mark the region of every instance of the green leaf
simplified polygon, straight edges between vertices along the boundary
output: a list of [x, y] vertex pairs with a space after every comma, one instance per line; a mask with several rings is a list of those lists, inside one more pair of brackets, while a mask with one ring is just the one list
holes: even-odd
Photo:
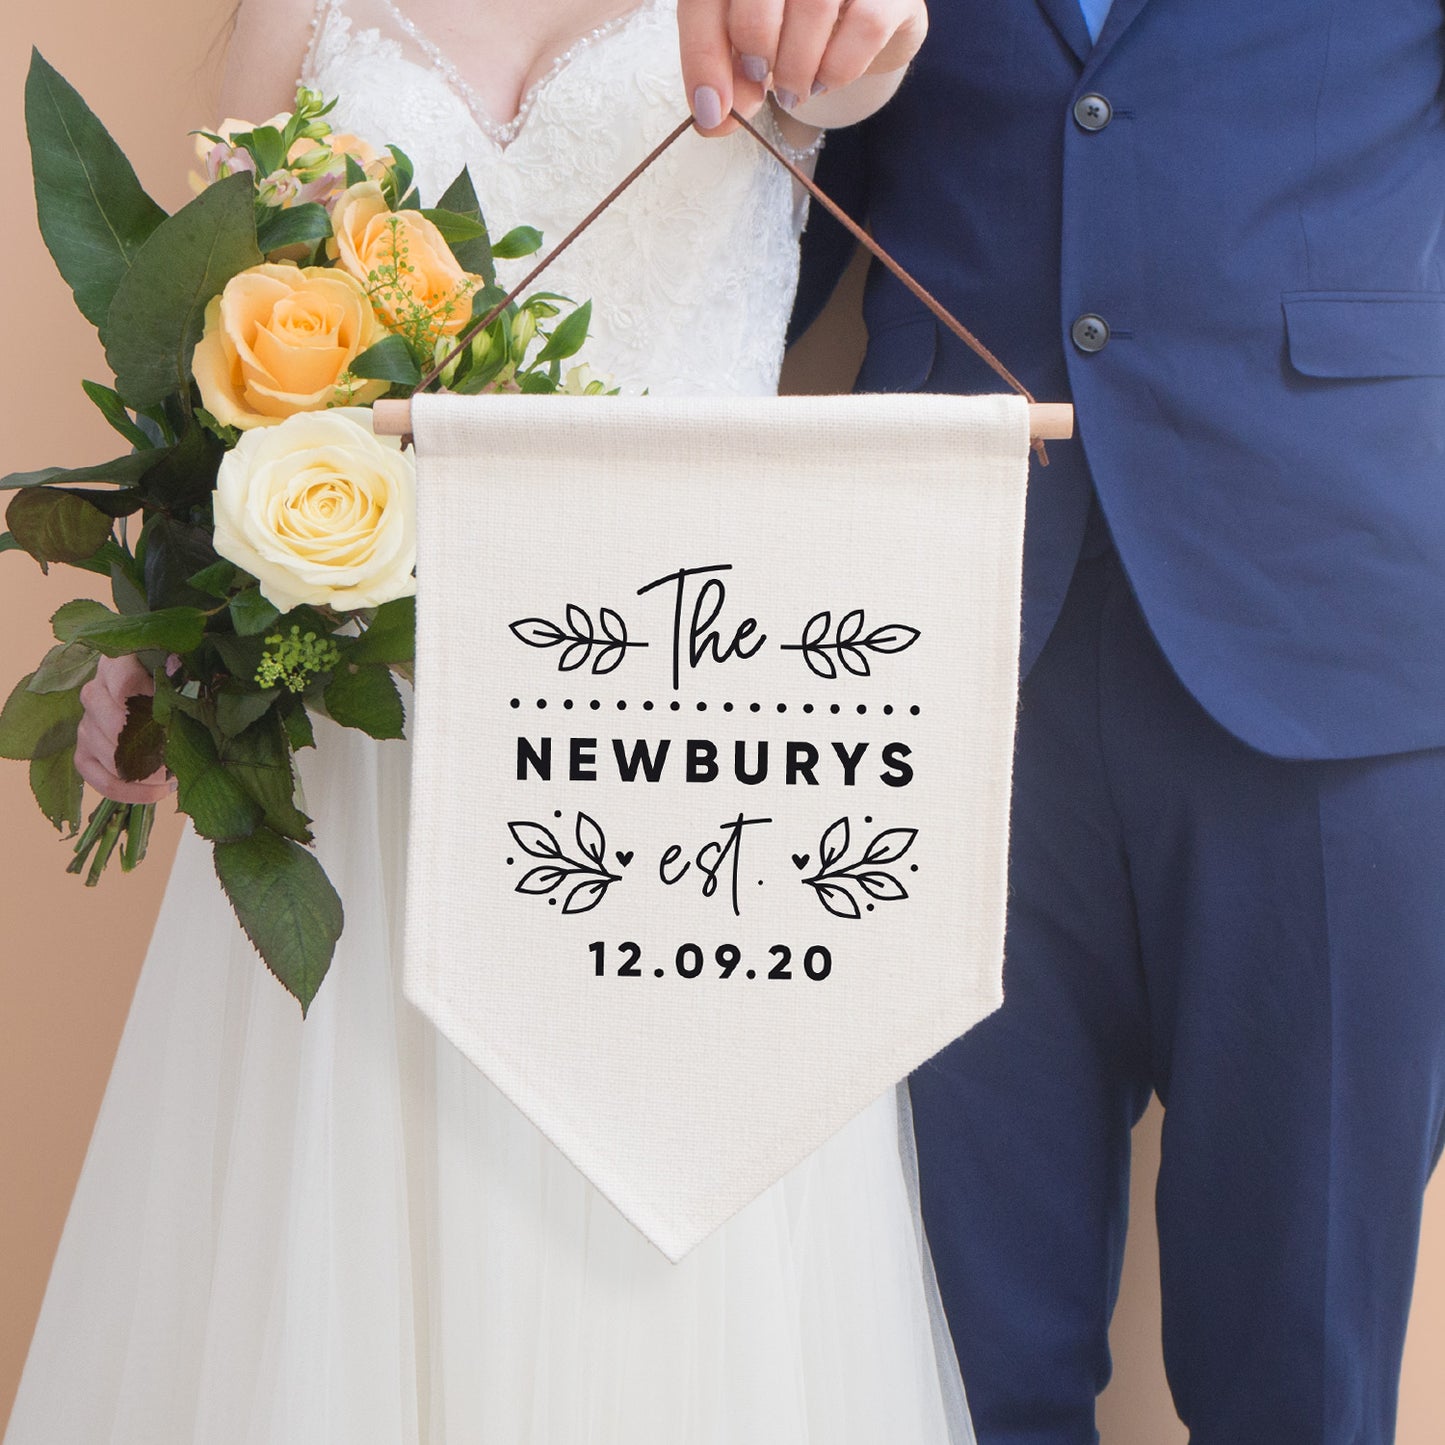
[[94, 675], [98, 667], [99, 653], [81, 642], [59, 643], [49, 651], [29, 683], [29, 691], [37, 693], [62, 692], [78, 689]]
[[92, 572], [103, 577], [110, 576], [112, 568], [119, 560], [127, 555], [118, 542], [113, 538], [106, 541], [93, 556], [73, 565], [80, 569]]
[[258, 587], [252, 586], [231, 597], [229, 603], [230, 614], [237, 634], [245, 636], [261, 633], [270, 628], [280, 615], [279, 610], [262, 595]]
[[117, 613], [124, 613], [128, 617], [134, 617], [138, 613], [149, 613], [150, 605], [146, 603], [146, 596], [136, 581], [136, 571], [133, 560], [121, 553], [121, 557], [110, 563], [110, 599], [116, 606]]
[[[485, 291], [495, 286], [495, 266], [485, 220], [468, 170], [464, 169], [438, 200], [438, 207], [474, 221], [483, 229], [476, 239], [449, 243], [458, 262], [466, 271], [483, 277]], [[478, 313], [474, 311], [474, 315], [484, 315], [485, 311]]]
[[204, 634], [206, 614], [196, 607], [175, 607], [131, 615], [107, 614], [84, 623], [75, 631], [75, 637], [86, 642], [107, 656], [115, 657], [149, 648], [184, 654], [199, 646]]
[[61, 642], [72, 642], [86, 624], [116, 615], [102, 603], [91, 598], [79, 598], [62, 605], [51, 617], [53, 635]]
[[272, 973], [300, 1003], [304, 1017], [330, 965], [345, 920], [341, 901], [313, 853], [268, 829], [258, 829], [252, 836], [235, 842], [218, 843], [214, 851], [216, 872], [242, 927]]
[[461, 377], [453, 382], [449, 389], [459, 395], [473, 395], [481, 393], [502, 371], [509, 359], [504, 356], [500, 355], [479, 368], [475, 367], [463, 373]]
[[234, 564], [222, 558], [186, 579], [190, 587], [211, 597], [222, 599], [227, 598], [237, 579], [238, 570]]
[[418, 202], [413, 191], [414, 167], [409, 156], [396, 145], [388, 144], [387, 149], [393, 158], [394, 163], [388, 170], [383, 182], [383, 192], [392, 210], [418, 209]]
[[258, 634], [246, 638], [217, 632], [209, 638], [219, 653], [226, 668], [234, 678], [250, 686], [265, 651], [264, 638]]
[[365, 631], [345, 651], [346, 660], [356, 663], [405, 663], [415, 661], [415, 634], [416, 600], [414, 595], [395, 599], [378, 607]]
[[449, 246], [465, 243], [486, 235], [486, 227], [477, 219], [440, 208], [424, 208], [419, 212], [435, 226]]
[[165, 221], [165, 213], [143, 190], [130, 163], [79, 94], [33, 49], [25, 90], [25, 116], [32, 157], [37, 214], [44, 241], [86, 318], [99, 328], [105, 320], [112, 299], [147, 238]]
[[346, 174], [346, 184], [348, 188], [364, 182], [368, 179], [365, 170], [353, 156], [349, 154], [344, 157]]
[[557, 388], [557, 384], [555, 380], [544, 372], [528, 372], [518, 378], [518, 384], [523, 394], [553, 394]]
[[112, 461], [84, 467], [70, 469], [51, 467], [28, 472], [11, 473], [0, 479], [0, 490], [97, 481], [111, 482], [121, 487], [137, 482], [152, 468], [169, 454], [169, 448], [150, 448], [144, 451], [133, 452]]
[[100, 383], [84, 380], [81, 385], [85, 393], [101, 412], [108, 423], [134, 447], [141, 452], [152, 447], [151, 440], [141, 428], [134, 423], [118, 393], [111, 388]]
[[257, 243], [260, 251], [267, 254], [294, 245], [313, 245], [333, 235], [330, 218], [324, 206], [314, 201], [289, 208], [269, 212], [258, 226]]
[[324, 692], [326, 708], [336, 723], [360, 729], [376, 739], [395, 739], [404, 737], [404, 707], [390, 670], [383, 665], [369, 665], [354, 669], [343, 664]]
[[576, 354], [585, 343], [591, 318], [592, 305], [590, 301], [584, 303], [557, 325], [533, 364], [543, 364], [568, 358]]
[[153, 702], [151, 696], [139, 693], [126, 700], [126, 719], [118, 736], [115, 757], [116, 772], [121, 779], [133, 782], [147, 779], [161, 767], [165, 758], [166, 730], [153, 716]]
[[140, 510], [145, 503], [142, 493], [139, 488], [128, 487], [115, 490], [101, 490], [93, 488], [66, 488], [67, 493], [86, 502], [111, 518], [129, 516]]
[[252, 177], [244, 171], [216, 182], [155, 229], [138, 253], [117, 289], [104, 325], [107, 362], [115, 373], [119, 395], [132, 407], [146, 406], [177, 394], [189, 400], [191, 356], [202, 331], [205, 308], [233, 276], [264, 260], [256, 244]]
[[[168, 726], [173, 712], [180, 712], [209, 729], [213, 713], [212, 705], [199, 695], [192, 696], [177, 686], [174, 680], [162, 669], [155, 676], [155, 693], [153, 699], [153, 715], [163, 726]], [[185, 688], [195, 688], [197, 684], [186, 684]]]
[[279, 833], [304, 843], [311, 842], [310, 820], [295, 804], [296, 785], [289, 744], [279, 717], [271, 712], [222, 745], [222, 757], [227, 770], [262, 807], [264, 823]]
[[191, 818], [198, 834], [214, 841], [246, 837], [261, 823], [263, 809], [221, 762], [209, 727], [175, 708], [174, 696], [169, 716], [165, 763], [178, 780], [178, 806]]
[[[148, 500], [177, 516], [210, 503], [215, 487], [220, 464], [226, 450], [224, 444], [200, 424], [188, 429], [177, 444], [148, 471], [143, 481]], [[198, 558], [191, 570], [197, 570], [202, 563], [214, 559], [214, 551], [208, 544], [194, 549]]]
[[10, 532], [24, 549], [47, 569], [50, 562], [76, 564], [92, 556], [111, 533], [112, 519], [71, 492], [49, 488], [34, 488], [17, 492], [7, 508], [6, 519]]
[[77, 725], [83, 711], [77, 688], [66, 692], [34, 693], [29, 688], [33, 673], [25, 676], [15, 686], [0, 713], [0, 757], [18, 760], [49, 757], [74, 743]]
[[189, 524], [164, 515], [152, 515], [144, 530], [144, 550], [143, 575], [147, 605], [152, 609], [180, 606], [193, 607], [210, 607], [212, 600], [209, 595], [194, 588], [188, 582], [189, 577], [217, 561], [210, 529]]
[[276, 688], [261, 690], [232, 682], [224, 685], [216, 693], [216, 715], [217, 725], [224, 736], [233, 737], [248, 728], [269, 711], [280, 693]]
[[542, 233], [534, 228], [527, 226], [517, 226], [492, 245], [492, 255], [498, 259], [515, 259], [533, 254], [541, 248], [543, 241]]
[[127, 565], [130, 559], [118, 559], [111, 564], [110, 573], [112, 588], [112, 597], [116, 610], [127, 615], [134, 615], [148, 611], [149, 607], [143, 590], [137, 583], [133, 574], [133, 566]]
[[406, 386], [415, 386], [420, 382], [422, 374], [404, 339], [399, 335], [391, 334], [359, 354], [350, 367], [352, 374], [360, 378], [382, 380]]
[[23, 550], [18, 542], [9, 531], [0, 534], [0, 553], [12, 550]]
[[479, 321], [486, 317], [502, 303], [506, 301], [508, 293], [494, 283], [485, 286], [473, 293], [471, 317], [472, 321]]
[[83, 781], [74, 764], [75, 747], [74, 742], [50, 755], [32, 759], [29, 768], [29, 779], [32, 792], [44, 816], [61, 832], [68, 823], [72, 835], [79, 829], [83, 796]]
[[259, 177], [264, 177], [281, 168], [286, 161], [286, 148], [279, 130], [271, 126], [259, 126], [248, 132], [237, 134], [233, 139], [250, 151], [256, 163]]
[[194, 406], [194, 415], [199, 424], [227, 449], [232, 448], [237, 445], [242, 434], [241, 429], [222, 422], [204, 407]]
[[281, 718], [293, 753], [303, 748], [315, 746], [315, 737], [309, 714], [303, 701], [295, 697], [288, 697], [282, 701]]

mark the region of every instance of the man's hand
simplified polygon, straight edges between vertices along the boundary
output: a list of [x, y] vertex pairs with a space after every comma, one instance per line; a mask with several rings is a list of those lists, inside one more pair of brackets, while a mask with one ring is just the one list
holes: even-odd
[[[791, 113], [825, 92], [833, 94], [864, 76], [901, 72], [915, 56], [928, 29], [925, 0], [677, 0], [684, 81], [698, 128], [710, 134], [724, 134], [735, 125], [725, 120], [732, 108], [748, 118], [758, 112], [771, 88], [779, 105]], [[832, 114], [816, 116], [806, 110], [798, 119], [814, 123], [837, 123]]]

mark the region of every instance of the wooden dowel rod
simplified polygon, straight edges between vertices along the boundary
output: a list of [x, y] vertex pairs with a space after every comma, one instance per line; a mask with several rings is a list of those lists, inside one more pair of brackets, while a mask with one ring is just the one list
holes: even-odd
[[378, 436], [407, 436], [412, 434], [411, 417], [411, 403], [409, 399], [375, 401], [372, 407], [373, 431]]
[[1043, 403], [1035, 402], [1028, 405], [1031, 441], [1070, 440], [1074, 434], [1074, 406], [1069, 403]]
[[[1072, 438], [1074, 431], [1074, 407], [1066, 403], [1029, 403], [1031, 441], [1063, 440]], [[373, 407], [373, 424], [376, 434], [386, 436], [403, 436], [412, 434], [410, 399], [377, 401]]]

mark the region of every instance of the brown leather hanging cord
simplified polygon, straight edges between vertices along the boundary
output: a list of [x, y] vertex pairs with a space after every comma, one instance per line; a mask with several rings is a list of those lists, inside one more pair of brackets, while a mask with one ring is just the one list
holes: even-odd
[[[1015, 392], [1031, 404], [1036, 399], [1000, 360], [920, 284], [897, 261], [748, 120], [733, 109], [730, 117], [789, 172], [795, 181], [908, 289], [933, 315], [980, 358]], [[432, 385], [450, 364], [462, 355], [468, 345], [526, 291], [527, 287], [680, 138], [696, 125], [690, 116], [681, 122], [560, 241], [502, 300], [462, 332], [451, 349], [423, 377], [415, 389], [418, 394]], [[1041, 465], [1048, 465], [1047, 451], [1041, 439], [1032, 443]]]

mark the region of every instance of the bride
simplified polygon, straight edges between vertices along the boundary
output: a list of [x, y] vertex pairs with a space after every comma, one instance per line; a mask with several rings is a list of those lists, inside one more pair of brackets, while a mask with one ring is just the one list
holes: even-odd
[[[950, 1445], [973, 1439], [917, 1216], [906, 1089], [887, 1094], [677, 1265], [668, 1264], [401, 995], [399, 951], [410, 747], [318, 721], [318, 747], [298, 763], [324, 866], [348, 904], [347, 931], [307, 1020], [265, 970], [237, 927], [194, 831], [184, 835], [66, 1226], [6, 1438], [8, 1445]], [[545, 277], [546, 287], [595, 304], [587, 359], [626, 391], [768, 393], [775, 390], [796, 273], [801, 210], [786, 172], [724, 117], [734, 104], [793, 154], [808, 155], [822, 126], [856, 121], [889, 97], [927, 27], [921, 0], [759, 0], [644, 0], [621, 15], [604, 0], [319, 0], [245, 0], [237, 19], [224, 110], [253, 117], [287, 106], [297, 80], [340, 98], [336, 126], [407, 150], [428, 199], [468, 165], [494, 235], [530, 223], [556, 240], [675, 124], [688, 105], [709, 137], [686, 135]]]

